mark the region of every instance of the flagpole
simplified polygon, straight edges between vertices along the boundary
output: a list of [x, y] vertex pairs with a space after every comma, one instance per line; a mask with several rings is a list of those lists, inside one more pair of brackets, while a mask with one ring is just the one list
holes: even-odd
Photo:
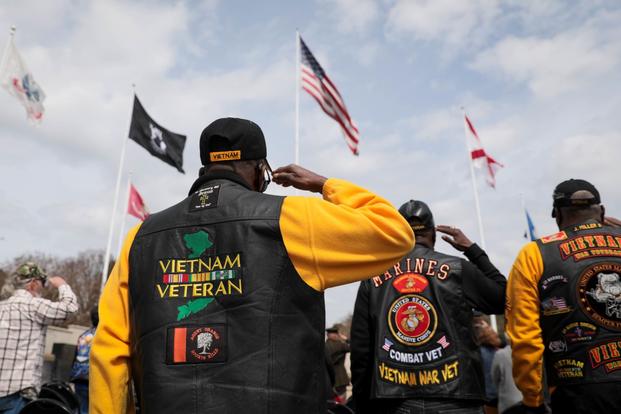
[[6, 60], [8, 59], [10, 47], [14, 40], [14, 36], [16, 31], [16, 27], [15, 26], [11, 26], [10, 31], [10, 36], [3, 52], [2, 58], [0, 61], [0, 73], [2, 73], [6, 64]]
[[299, 164], [299, 111], [300, 89], [300, 37], [299, 32], [296, 28], [296, 76], [295, 74], [296, 80], [295, 107], [295, 152], [294, 156], [295, 164]]
[[117, 247], [117, 257], [119, 257], [121, 251], [124, 238], [125, 225], [130, 194], [131, 179], [133, 172], [130, 170], [128, 174], [127, 185], [126, 189], [127, 187], [125, 202], [122, 206], [125, 206], [123, 212], [121, 222], [121, 228], [119, 234], [118, 242]]
[[[467, 126], [465, 121], [466, 115], [464, 108], [462, 106], [462, 110], [464, 119], [464, 128], [465, 134], [464, 134], [469, 164], [475, 204], [475, 207], [477, 218], [481, 247], [485, 252], [486, 246], [483, 227], [477, 186], [470, 146], [468, 140], [468, 131]], [[496, 315], [491, 315], [490, 321], [491, 320], [492, 327], [497, 333], [497, 320]]]
[[[110, 221], [108, 238], [101, 278], [100, 292], [102, 293], [108, 276], [108, 272], [113, 233], [114, 229], [115, 215], [117, 208], [120, 190], [122, 174], [127, 144], [129, 138], [124, 136], [123, 141], [119, 165], [117, 176], [115, 192], [113, 201], [112, 210]], [[134, 96], [135, 94], [135, 85], [131, 85], [134, 89]]]

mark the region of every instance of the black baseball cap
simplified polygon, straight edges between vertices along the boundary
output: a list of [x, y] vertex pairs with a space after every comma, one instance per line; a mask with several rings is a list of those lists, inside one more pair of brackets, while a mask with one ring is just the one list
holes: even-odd
[[418, 200], [410, 200], [401, 206], [398, 211], [410, 224], [414, 230], [433, 229], [435, 228], [435, 224], [432, 213], [427, 204]]
[[[569, 179], [558, 184], [554, 190], [553, 195], [553, 207], [584, 207], [592, 205], [597, 205], [601, 203], [600, 195], [597, 189], [592, 184], [585, 180], [579, 179]], [[591, 194], [593, 197], [588, 197], [572, 198], [577, 191], [585, 191]], [[552, 217], [555, 217], [555, 212], [553, 208]]]
[[267, 155], [265, 139], [261, 128], [255, 123], [246, 119], [234, 118], [220, 118], [208, 125], [202, 132], [200, 138], [200, 154], [202, 165], [225, 161], [252, 160], [265, 159]]

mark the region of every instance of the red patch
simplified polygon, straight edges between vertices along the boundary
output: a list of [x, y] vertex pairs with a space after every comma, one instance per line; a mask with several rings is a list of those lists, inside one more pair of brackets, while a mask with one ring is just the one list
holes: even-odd
[[403, 293], [418, 293], [422, 292], [426, 289], [429, 284], [428, 280], [423, 276], [419, 274], [413, 273], [407, 273], [400, 276], [393, 281], [393, 286], [398, 292]]
[[541, 238], [541, 242], [544, 244], [550, 243], [552, 242], [559, 241], [567, 239], [567, 235], [565, 231], [560, 231], [560, 232], [544, 237]]

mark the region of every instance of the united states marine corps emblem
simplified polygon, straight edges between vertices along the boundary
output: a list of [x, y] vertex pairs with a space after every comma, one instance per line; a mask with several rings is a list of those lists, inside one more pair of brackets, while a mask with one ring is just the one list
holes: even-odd
[[581, 275], [578, 281], [578, 296], [579, 302], [584, 312], [592, 319], [600, 325], [612, 330], [621, 331], [621, 264], [609, 262], [595, 264], [586, 269]]
[[437, 317], [436, 312], [432, 304], [424, 297], [417, 295], [406, 295], [400, 297], [391, 304], [387, 317], [389, 327], [394, 337], [400, 342], [407, 345], [416, 346], [424, 344], [432, 338], [437, 327]]

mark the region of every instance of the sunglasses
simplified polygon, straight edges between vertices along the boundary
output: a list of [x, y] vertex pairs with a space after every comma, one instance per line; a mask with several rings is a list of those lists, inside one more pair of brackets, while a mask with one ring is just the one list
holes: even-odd
[[265, 192], [267, 188], [271, 182], [273, 173], [268, 161], [266, 159], [264, 160], [263, 160], [259, 163], [258, 168], [261, 169], [263, 176], [263, 181], [262, 186], [260, 190], [260, 192]]

